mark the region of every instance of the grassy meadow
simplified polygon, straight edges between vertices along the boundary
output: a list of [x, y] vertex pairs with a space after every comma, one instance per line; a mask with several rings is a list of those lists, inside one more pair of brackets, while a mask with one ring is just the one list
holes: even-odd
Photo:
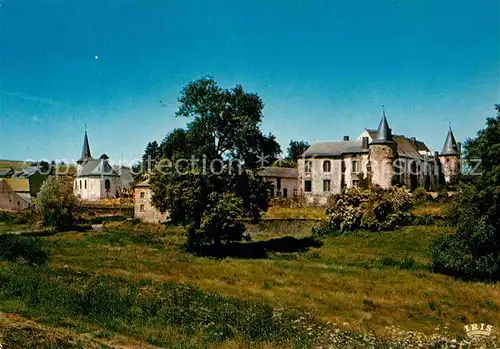
[[[182, 228], [135, 224], [131, 222], [108, 222], [101, 231], [67, 232], [43, 238], [51, 252], [50, 265], [37, 267], [9, 261], [0, 262], [0, 341], [8, 348], [29, 348], [34, 338], [52, 348], [104, 348], [108, 347], [141, 348], [154, 347], [183, 348], [369, 348], [448, 347], [446, 340], [464, 340], [464, 324], [485, 322], [496, 326], [500, 319], [500, 285], [464, 282], [430, 272], [429, 240], [451, 229], [443, 225], [411, 226], [399, 230], [376, 233], [362, 231], [343, 236], [314, 239], [310, 230], [320, 223], [314, 220], [270, 220], [247, 226], [253, 241], [229, 246], [215, 254], [209, 249], [193, 256], [185, 251], [185, 237]], [[291, 209], [276, 209], [269, 214], [289, 219]], [[294, 212], [295, 218], [306, 218], [312, 212]], [[437, 209], [426, 207], [424, 214]]]

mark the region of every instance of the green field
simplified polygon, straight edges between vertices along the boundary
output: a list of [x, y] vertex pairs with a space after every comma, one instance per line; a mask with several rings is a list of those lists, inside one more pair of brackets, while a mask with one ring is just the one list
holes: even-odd
[[59, 233], [45, 239], [52, 252], [49, 267], [38, 267], [9, 262], [0, 262], [0, 339], [8, 348], [34, 345], [33, 339], [54, 348], [112, 347], [121, 343], [127, 348], [161, 347], [172, 348], [373, 348], [447, 347], [439, 336], [460, 340], [465, 339], [464, 324], [483, 322], [497, 326], [500, 319], [500, 285], [462, 282], [430, 272], [428, 242], [438, 234], [451, 231], [446, 225], [412, 226], [395, 231], [377, 233], [359, 232], [350, 235], [316, 240], [311, 237], [311, 228], [319, 223], [312, 221], [264, 221], [248, 228], [253, 241], [228, 247], [215, 256], [209, 249], [196, 256], [185, 252], [185, 239], [182, 228], [111, 222], [101, 231]]

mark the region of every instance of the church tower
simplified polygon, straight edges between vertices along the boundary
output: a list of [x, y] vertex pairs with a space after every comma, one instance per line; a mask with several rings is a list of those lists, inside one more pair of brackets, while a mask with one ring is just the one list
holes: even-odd
[[371, 168], [371, 180], [373, 185], [377, 185], [383, 188], [388, 188], [392, 186], [395, 173], [394, 168], [394, 162], [397, 158], [397, 145], [393, 139], [391, 130], [389, 127], [385, 114], [385, 109], [383, 115], [377, 130], [376, 136], [369, 145], [369, 156]]
[[86, 128], [85, 131], [84, 138], [81, 156], [79, 160], [77, 162], [77, 169], [78, 173], [81, 168], [87, 161], [92, 159], [87, 132]]
[[456, 142], [454, 135], [450, 126], [443, 148], [441, 152], [438, 157], [441, 164], [442, 173], [444, 177], [445, 183], [449, 183], [453, 181], [460, 173], [460, 165], [461, 147], [460, 143]]

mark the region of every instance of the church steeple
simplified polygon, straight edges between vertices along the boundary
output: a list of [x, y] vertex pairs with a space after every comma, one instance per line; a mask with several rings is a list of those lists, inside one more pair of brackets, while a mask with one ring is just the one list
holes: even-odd
[[452, 131], [451, 126], [450, 126], [445, 142], [445, 143], [441, 152], [440, 155], [446, 156], [451, 155], [460, 155], [459, 148]]
[[383, 105], [383, 115], [380, 122], [377, 130], [376, 137], [373, 139], [372, 143], [377, 143], [381, 144], [386, 143], [391, 143], [393, 142], [392, 133], [387, 121], [387, 119], [385, 113], [385, 109]]
[[87, 160], [92, 159], [90, 149], [88, 137], [87, 132], [86, 126], [85, 124], [85, 129], [84, 140], [82, 149], [82, 153], [80, 158], [77, 162], [79, 165]]

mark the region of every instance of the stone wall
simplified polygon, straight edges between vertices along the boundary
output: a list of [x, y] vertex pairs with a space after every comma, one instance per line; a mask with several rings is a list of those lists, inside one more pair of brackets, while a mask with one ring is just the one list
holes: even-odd
[[0, 181], [0, 210], [21, 211], [30, 208], [30, 203], [26, 201], [21, 197], [4, 181]]
[[168, 218], [168, 213], [162, 213], [151, 204], [152, 192], [150, 188], [146, 186], [141, 186], [134, 189], [134, 217], [139, 219], [144, 222], [149, 223], [156, 223], [156, 224], [165, 222]]
[[396, 144], [371, 144], [369, 150], [370, 148], [370, 160], [372, 168], [372, 184], [377, 185], [383, 188], [388, 188], [392, 186], [393, 179], [394, 175], [394, 160], [396, 159], [397, 153], [395, 149]]
[[460, 160], [458, 156], [440, 156], [439, 159], [441, 163], [441, 166], [444, 178], [446, 183], [450, 183], [450, 182], [454, 176], [460, 174]]

